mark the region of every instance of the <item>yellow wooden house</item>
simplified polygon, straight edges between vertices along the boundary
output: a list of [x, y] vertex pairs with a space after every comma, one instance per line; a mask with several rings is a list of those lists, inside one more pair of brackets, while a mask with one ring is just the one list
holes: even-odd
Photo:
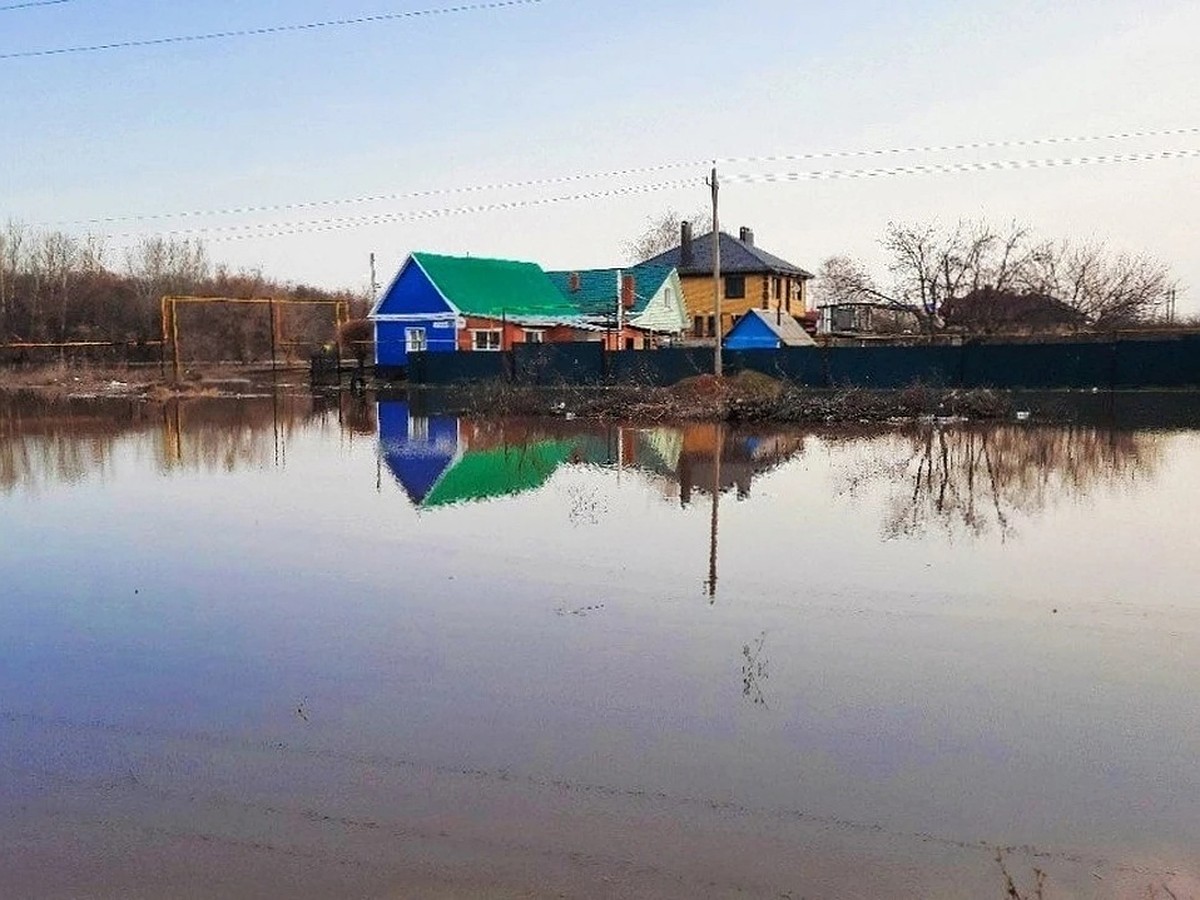
[[[780, 309], [786, 314], [799, 316], [809, 311], [807, 282], [814, 277], [811, 273], [755, 246], [753, 230], [742, 226], [737, 237], [721, 232], [719, 236], [721, 272], [721, 336], [727, 334], [736, 320], [751, 309], [773, 310]], [[676, 268], [680, 278], [689, 320], [688, 336], [694, 338], [715, 338], [717, 333], [712, 272], [712, 234], [693, 237], [691, 223], [682, 224], [680, 245], [644, 261], [642, 265], [667, 266]]]

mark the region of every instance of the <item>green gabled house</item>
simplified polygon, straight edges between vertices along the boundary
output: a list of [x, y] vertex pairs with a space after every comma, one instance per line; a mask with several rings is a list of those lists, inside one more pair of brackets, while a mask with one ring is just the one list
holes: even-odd
[[664, 337], [680, 335], [687, 329], [688, 323], [682, 285], [677, 271], [673, 267], [641, 265], [622, 269], [617, 268], [551, 271], [546, 274], [565, 299], [595, 324], [604, 326], [607, 334], [621, 332], [621, 341], [616, 347], [628, 347], [632, 339], [634, 348], [640, 349]]
[[509, 260], [450, 256], [420, 252], [411, 254], [368, 314], [375, 327], [376, 363], [381, 369], [402, 368], [411, 352], [497, 351], [520, 343], [598, 339], [603, 327], [593, 324], [569, 298], [565, 297], [536, 263]]

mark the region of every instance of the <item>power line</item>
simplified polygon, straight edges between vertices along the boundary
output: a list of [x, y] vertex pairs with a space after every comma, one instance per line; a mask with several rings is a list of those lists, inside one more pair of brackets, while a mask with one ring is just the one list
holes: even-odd
[[[302, 233], [331, 231], [371, 225], [520, 209], [556, 204], [602, 199], [688, 187], [702, 183], [703, 179], [696, 177], [668, 181], [583, 192], [560, 196], [408, 211], [401, 211], [354, 217], [332, 217], [288, 223], [269, 223], [206, 227], [160, 232], [162, 236], [176, 237], [218, 235], [210, 239], [217, 242], [255, 238], [283, 236]], [[126, 232], [111, 236], [121, 238], [144, 237], [146, 232]]]
[[19, 51], [0, 54], [0, 60], [45, 57], [217, 40], [244, 37], [252, 37], [329, 28], [374, 24], [384, 22], [472, 12], [504, 9], [544, 3], [548, 0], [489, 0], [446, 7], [377, 14], [344, 19], [328, 20], [307, 23], [269, 26], [186, 35], [124, 41], [102, 44]]
[[[552, 186], [595, 180], [650, 174], [709, 165], [713, 160], [687, 160], [598, 172], [433, 189], [275, 204], [252, 205], [151, 214], [127, 214], [76, 220], [37, 223], [42, 226], [59, 227], [115, 224], [125, 222], [211, 217], [297, 210], [497, 191]], [[1026, 147], [1060, 144], [1199, 135], [1200, 126], [1161, 130], [1130, 131], [1095, 135], [1059, 136], [937, 145], [845, 150], [814, 151], [803, 153], [719, 158], [715, 161], [721, 165], [847, 158]]]
[[41, 7], [65, 4], [75, 0], [27, 0], [23, 2], [0, 6], [0, 12], [20, 10]]
[[726, 164], [737, 164], [800, 161], [823, 159], [952, 152], [986, 149], [1007, 149], [1062, 144], [1179, 136], [1192, 136], [1200, 134], [1200, 127], [1186, 127], [1174, 129], [1114, 132], [1106, 134], [1083, 136], [1057, 136], [1027, 139], [999, 140], [937, 145], [900, 147], [880, 149], [841, 151], [830, 151], [750, 157], [730, 157], [717, 161]]
[[[521, 209], [547, 205], [600, 199], [696, 186], [704, 181], [699, 175], [695, 177], [558, 196], [360, 216], [329, 217], [286, 223], [264, 223], [202, 227], [161, 232], [163, 236], [181, 237], [208, 236], [215, 242], [286, 236], [304, 233], [314, 233], [398, 222]], [[883, 168], [773, 173], [735, 173], [722, 176], [728, 183], [754, 184], [828, 180], [875, 179], [918, 175], [960, 174], [996, 171], [1066, 168], [1082, 166], [1200, 158], [1200, 148], [1128, 154], [1117, 154], [1045, 159], [1007, 160], [967, 163], [902, 166]], [[126, 232], [112, 236], [120, 238], [144, 237], [144, 232]]]
[[869, 169], [779, 173], [743, 173], [724, 176], [726, 180], [744, 184], [880, 178], [911, 175], [958, 174], [994, 171], [1058, 168], [1089, 165], [1142, 162], [1177, 159], [1200, 158], [1200, 149], [1186, 149], [1127, 154], [1114, 154], [1051, 159], [1011, 160], [939, 164], [926, 164]]

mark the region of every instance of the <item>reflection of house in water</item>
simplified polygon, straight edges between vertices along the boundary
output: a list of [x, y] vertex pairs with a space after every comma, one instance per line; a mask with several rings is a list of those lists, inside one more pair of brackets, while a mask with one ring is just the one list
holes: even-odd
[[[803, 451], [804, 437], [799, 434], [732, 431], [717, 424], [704, 423], [685, 426], [677, 470], [681, 504], [688, 505], [694, 491], [711, 494], [715, 482], [720, 493], [735, 488], [740, 499], [748, 498], [752, 481]], [[720, 444], [720, 463], [718, 468], [715, 457]]]
[[506, 496], [533, 490], [543, 485], [561, 464], [582, 458], [578, 442], [533, 434], [529, 430], [488, 423], [470, 423], [451, 416], [413, 416], [406, 401], [384, 401], [379, 404], [380, 440], [385, 462], [415, 506], [427, 508]]
[[[560, 421], [470, 420], [449, 416], [417, 416], [405, 401], [382, 401], [379, 405], [380, 442], [386, 464], [415, 506], [426, 508], [516, 494], [540, 488], [562, 464], [571, 464], [639, 471], [659, 485], [664, 495], [687, 504], [696, 490], [711, 494], [719, 467], [719, 491], [736, 488], [739, 497], [748, 497], [752, 480], [799, 452], [804, 444], [802, 436], [755, 432], [732, 432], [715, 424], [692, 423], [676, 427], [636, 427]], [[714, 455], [720, 448], [721, 466], [715, 466]]]
[[412, 415], [408, 404], [400, 401], [383, 401], [378, 404], [378, 417], [381, 448], [386, 464], [414, 505], [420, 506], [442, 475], [457, 459], [460, 447], [458, 418], [450, 416], [437, 416], [429, 417]]

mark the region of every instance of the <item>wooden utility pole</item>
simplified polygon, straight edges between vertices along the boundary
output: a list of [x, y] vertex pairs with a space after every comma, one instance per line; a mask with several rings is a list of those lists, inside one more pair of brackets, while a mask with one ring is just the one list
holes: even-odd
[[271, 365], [272, 373], [276, 372], [277, 334], [277, 322], [274, 298], [273, 297], [268, 300], [271, 340], [270, 346], [271, 350]]
[[708, 183], [711, 188], [712, 206], [713, 277], [714, 299], [714, 328], [715, 334], [714, 365], [714, 375], [720, 378], [723, 374], [722, 348], [723, 336], [721, 302], [720, 258], [718, 202], [719, 185], [716, 165], [714, 163]]
[[623, 272], [618, 268], [616, 275], [616, 316], [615, 314], [617, 337], [613, 349], [620, 350], [623, 344], [623, 329], [624, 325], [623, 316], [624, 311], [623, 304], [624, 300], [623, 281]]
[[178, 311], [177, 304], [173, 298], [170, 302], [171, 333], [172, 335], [171, 339], [173, 350], [173, 381], [178, 384], [180, 377], [180, 351], [179, 344]]

